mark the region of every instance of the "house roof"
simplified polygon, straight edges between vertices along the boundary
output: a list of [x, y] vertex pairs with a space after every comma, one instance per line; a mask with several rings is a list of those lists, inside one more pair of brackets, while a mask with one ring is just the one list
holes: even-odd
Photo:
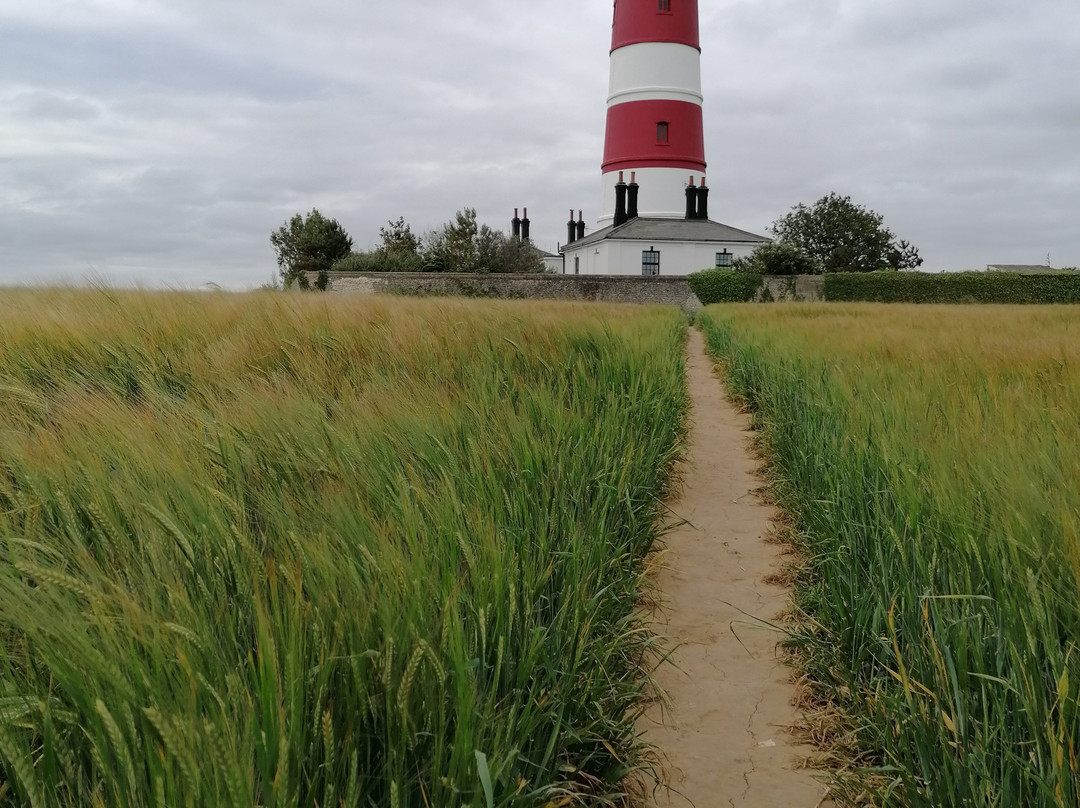
[[568, 249], [586, 246], [606, 240], [629, 240], [655, 242], [726, 242], [761, 243], [769, 240], [765, 237], [709, 220], [645, 218], [635, 218], [617, 227], [611, 226], [604, 228], [562, 247], [563, 253]]

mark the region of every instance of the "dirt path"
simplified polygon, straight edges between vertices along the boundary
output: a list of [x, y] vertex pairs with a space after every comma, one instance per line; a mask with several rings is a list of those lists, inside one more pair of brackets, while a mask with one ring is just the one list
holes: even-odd
[[796, 722], [790, 669], [783, 665], [776, 647], [780, 634], [759, 621], [775, 622], [788, 603], [789, 591], [764, 580], [781, 567], [780, 548], [764, 541], [776, 512], [754, 495], [761, 482], [755, 475], [758, 464], [748, 450], [748, 421], [726, 399], [705, 352], [701, 332], [691, 329], [687, 370], [691, 400], [691, 429], [681, 497], [672, 504], [673, 524], [687, 520], [668, 534], [665, 567], [657, 576], [662, 602], [655, 630], [679, 645], [672, 662], [658, 671], [658, 682], [671, 698], [666, 711], [657, 706], [645, 718], [644, 737], [661, 751], [669, 785], [655, 794], [657, 808], [731, 806], [739, 808], [814, 808], [832, 803], [821, 802], [826, 789], [807, 771], [796, 768], [813, 750], [798, 746], [786, 728]]

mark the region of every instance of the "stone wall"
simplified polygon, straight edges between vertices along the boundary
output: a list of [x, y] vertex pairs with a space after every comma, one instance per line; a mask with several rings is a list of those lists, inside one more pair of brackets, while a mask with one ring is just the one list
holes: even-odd
[[[391, 294], [410, 296], [449, 296], [508, 299], [542, 299], [673, 305], [691, 314], [701, 310], [701, 304], [690, 288], [685, 276], [601, 276], [530, 274], [521, 275], [497, 274], [400, 273], [331, 273], [329, 292], [372, 295]], [[823, 301], [823, 276], [767, 276], [756, 299], [760, 301]]]
[[331, 273], [329, 292], [363, 294], [394, 294], [412, 296], [456, 296], [513, 299], [542, 299], [673, 305], [691, 313], [700, 310], [701, 304], [691, 290], [685, 277], [603, 276], [586, 276], [534, 274], [518, 275], [500, 274], [396, 273]]
[[824, 300], [824, 275], [801, 275], [799, 276], [764, 276], [762, 286], [755, 299], [757, 302], [770, 301], [783, 301], [816, 302]]

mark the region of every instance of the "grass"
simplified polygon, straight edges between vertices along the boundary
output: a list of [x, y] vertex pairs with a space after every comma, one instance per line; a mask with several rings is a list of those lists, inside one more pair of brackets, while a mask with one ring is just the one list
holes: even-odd
[[320, 296], [110, 293], [55, 290], [0, 293], [0, 806], [522, 806], [615, 805], [625, 801], [626, 778], [644, 764], [634, 724], [652, 653], [637, 603], [645, 564], [656, 537], [658, 503], [682, 435], [684, 319], [672, 310], [571, 305], [353, 299]]
[[796, 518], [807, 563], [798, 580], [797, 602], [804, 618], [793, 643], [822, 695], [843, 709], [862, 749], [857, 788], [878, 805], [943, 806], [1074, 806], [1080, 803], [1080, 648], [1080, 325], [1069, 308], [864, 306], [712, 307], [699, 317], [712, 350], [725, 365], [729, 386], [754, 410], [780, 502]]

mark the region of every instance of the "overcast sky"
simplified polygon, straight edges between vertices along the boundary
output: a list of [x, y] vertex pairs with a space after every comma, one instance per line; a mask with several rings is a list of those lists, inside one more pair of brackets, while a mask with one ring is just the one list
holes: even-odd
[[[403, 215], [418, 234], [443, 224], [462, 206], [476, 207], [482, 222], [506, 229], [514, 207], [528, 207], [538, 245], [554, 251], [571, 206], [597, 218], [612, 3], [608, 0], [77, 0], [0, 0], [0, 284], [94, 280], [122, 284], [244, 287], [268, 282], [277, 269], [268, 234], [293, 214], [315, 207], [340, 221], [361, 249], [376, 244], [380, 225]], [[981, 268], [990, 262], [1080, 265], [1080, 4], [1074, 0], [701, 0], [706, 136], [713, 218], [758, 233], [793, 206], [836, 191], [881, 213], [894, 233], [918, 246], [930, 270]]]

